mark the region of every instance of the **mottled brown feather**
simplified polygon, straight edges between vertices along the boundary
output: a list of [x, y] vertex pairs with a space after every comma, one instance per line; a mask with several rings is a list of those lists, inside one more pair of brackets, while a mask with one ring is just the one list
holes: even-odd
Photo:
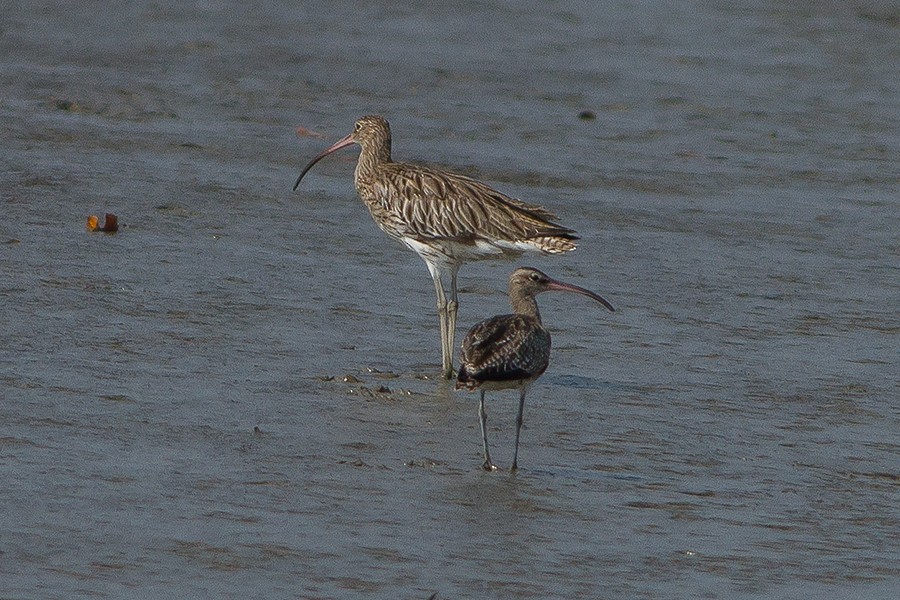
[[508, 197], [480, 183], [445, 172], [434, 172], [420, 166], [403, 163], [383, 163], [376, 168], [378, 178], [358, 191], [384, 230], [395, 238], [410, 237], [423, 241], [434, 239], [465, 240], [475, 238], [513, 242], [531, 240], [556, 252], [575, 248], [573, 241], [578, 238], [574, 231], [550, 221], [552, 214], [540, 208]]
[[528, 315], [511, 314], [492, 317], [477, 324], [471, 329], [463, 340], [461, 361], [456, 388], [474, 389], [486, 382], [514, 382], [537, 378], [546, 370], [549, 364], [551, 345], [550, 335], [537, 317]]

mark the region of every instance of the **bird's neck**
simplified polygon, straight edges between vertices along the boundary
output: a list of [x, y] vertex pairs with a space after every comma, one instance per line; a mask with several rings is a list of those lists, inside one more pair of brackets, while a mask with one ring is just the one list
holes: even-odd
[[377, 168], [382, 164], [391, 162], [391, 143], [389, 138], [386, 142], [377, 146], [363, 146], [359, 158], [355, 172], [355, 178], [357, 183], [364, 182], [372, 182], [375, 178]]
[[517, 289], [510, 290], [510, 300], [514, 313], [529, 316], [535, 318], [541, 324], [541, 318], [537, 303], [534, 295], [530, 294], [524, 293]]

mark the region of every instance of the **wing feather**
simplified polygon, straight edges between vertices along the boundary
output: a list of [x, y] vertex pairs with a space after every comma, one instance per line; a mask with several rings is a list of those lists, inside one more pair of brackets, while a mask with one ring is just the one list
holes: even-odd
[[487, 319], [475, 325], [468, 333], [463, 341], [461, 363], [458, 380], [461, 384], [472, 387], [488, 381], [496, 382], [525, 379], [538, 376], [544, 372], [549, 364], [551, 342], [549, 333], [532, 317], [521, 315], [502, 315]]
[[556, 223], [556, 216], [542, 207], [511, 198], [473, 179], [464, 176], [404, 163], [386, 163], [381, 166], [383, 176], [373, 183], [374, 199], [369, 204], [374, 216], [385, 231], [397, 238], [409, 237], [420, 241], [449, 240], [466, 243], [474, 243], [478, 240], [509, 242], [540, 241], [547, 237], [556, 241], [544, 251], [555, 252], [575, 249], [572, 241], [578, 239], [575, 231]]

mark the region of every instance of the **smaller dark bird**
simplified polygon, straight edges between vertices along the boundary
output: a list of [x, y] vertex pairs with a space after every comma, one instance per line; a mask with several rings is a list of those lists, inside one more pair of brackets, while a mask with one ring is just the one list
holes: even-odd
[[545, 291], [568, 291], [588, 296], [614, 312], [613, 306], [601, 296], [584, 288], [554, 280], [537, 269], [522, 267], [512, 272], [509, 282], [509, 296], [514, 313], [491, 317], [476, 324], [465, 337], [462, 346], [461, 365], [458, 373], [456, 389], [481, 390], [479, 414], [483, 442], [484, 458], [483, 469], [490, 471], [497, 470], [490, 458], [486, 430], [485, 391], [519, 388], [520, 396], [516, 425], [515, 448], [511, 471], [516, 471], [519, 441], [526, 392], [532, 383], [543, 374], [549, 364], [552, 337], [542, 324], [535, 296]]

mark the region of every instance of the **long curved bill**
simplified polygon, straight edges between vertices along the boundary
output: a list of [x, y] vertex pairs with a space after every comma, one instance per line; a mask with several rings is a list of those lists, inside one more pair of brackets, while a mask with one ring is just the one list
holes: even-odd
[[329, 154], [356, 142], [352, 138], [352, 134], [349, 134], [332, 145], [312, 159], [305, 167], [297, 179], [292, 189], [295, 192], [305, 174], [320, 160]]
[[591, 291], [581, 287], [551, 279], [547, 285], [547, 290], [574, 292], [589, 297], [600, 303], [609, 310], [613, 312], [615, 311], [614, 307], [603, 297]]

